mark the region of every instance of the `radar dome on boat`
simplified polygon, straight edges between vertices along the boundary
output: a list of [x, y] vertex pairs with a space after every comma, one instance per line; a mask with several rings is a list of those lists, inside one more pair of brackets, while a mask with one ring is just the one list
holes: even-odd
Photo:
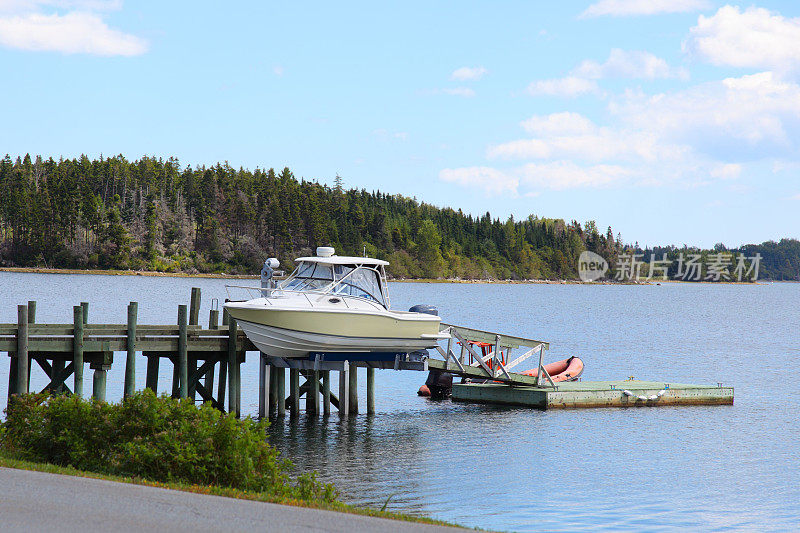
[[332, 248], [333, 247], [327, 246], [317, 246], [317, 257], [330, 257], [337, 251]]

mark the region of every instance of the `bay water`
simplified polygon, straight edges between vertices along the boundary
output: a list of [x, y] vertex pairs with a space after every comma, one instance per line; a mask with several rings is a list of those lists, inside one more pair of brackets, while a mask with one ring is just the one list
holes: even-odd
[[[302, 471], [316, 470], [323, 480], [335, 483], [345, 502], [439, 518], [472, 527], [516, 531], [605, 529], [610, 530], [670, 530], [680, 528], [715, 530], [795, 530], [800, 528], [800, 369], [800, 284], [784, 283], [749, 285], [667, 283], [641, 286], [512, 284], [390, 283], [393, 308], [406, 309], [418, 302], [437, 306], [444, 322], [550, 341], [547, 362], [577, 355], [585, 361], [584, 381], [634, 378], [682, 383], [721, 383], [735, 387], [734, 406], [585, 409], [554, 411], [433, 401], [415, 395], [427, 376], [421, 372], [376, 370], [376, 414], [358, 414], [342, 421], [337, 415], [274, 421], [267, 438]], [[72, 323], [72, 305], [89, 301], [89, 323], [125, 323], [127, 302], [138, 301], [140, 324], [176, 324], [178, 303], [188, 303], [191, 286], [202, 288], [201, 322], [206, 322], [212, 298], [224, 302], [227, 284], [247, 284], [251, 281], [198, 278], [13, 273], [0, 271], [0, 323], [16, 323], [16, 304], [37, 300], [37, 323]], [[257, 414], [257, 353], [248, 353], [242, 372], [243, 414]], [[116, 401], [122, 396], [125, 354], [118, 352], [108, 378], [108, 400]], [[0, 358], [0, 405], [5, 406], [9, 360], [4, 353]], [[159, 389], [171, 390], [170, 364], [162, 364]], [[32, 389], [46, 386], [45, 374], [34, 364]], [[137, 358], [137, 387], [144, 385], [146, 359]], [[364, 369], [359, 375], [360, 401], [365, 404]], [[91, 391], [91, 375], [87, 368], [85, 391]]]

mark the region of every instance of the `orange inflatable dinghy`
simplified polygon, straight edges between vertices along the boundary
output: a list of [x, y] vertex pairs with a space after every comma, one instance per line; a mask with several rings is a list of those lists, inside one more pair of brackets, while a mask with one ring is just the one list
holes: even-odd
[[[573, 381], [578, 379], [584, 370], [584, 364], [580, 358], [574, 356], [567, 359], [545, 365], [543, 366], [554, 382]], [[520, 373], [522, 374], [535, 377], [538, 373], [538, 369], [531, 369]]]

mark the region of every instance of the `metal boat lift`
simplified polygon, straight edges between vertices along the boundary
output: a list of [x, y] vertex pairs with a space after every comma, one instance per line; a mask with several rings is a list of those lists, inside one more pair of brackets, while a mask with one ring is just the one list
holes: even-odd
[[[322, 412], [330, 413], [330, 403], [337, 407], [341, 415], [358, 412], [356, 368], [364, 366], [367, 370], [367, 412], [374, 412], [374, 369], [385, 369], [423, 371], [438, 370], [466, 378], [495, 381], [507, 384], [555, 388], [554, 382], [543, 366], [544, 352], [550, 347], [548, 342], [442, 323], [439, 330], [448, 336], [433, 349], [423, 352], [400, 353], [396, 352], [311, 352], [308, 358], [284, 358], [271, 356], [262, 352], [259, 364], [259, 416], [265, 417], [275, 410], [280, 417], [289, 408], [292, 413], [299, 412], [299, 397], [307, 395], [306, 409], [312, 413], [320, 412], [319, 395], [322, 394]], [[532, 357], [537, 357], [539, 373], [535, 376], [523, 375], [510, 371]], [[331, 393], [330, 371], [339, 372], [338, 397]], [[491, 350], [484, 355], [475, 351], [474, 342], [489, 346]], [[286, 397], [284, 371], [289, 368], [290, 392]], [[508, 360], [512, 350], [522, 351], [512, 360]], [[306, 381], [301, 386], [298, 379], [302, 374]]]

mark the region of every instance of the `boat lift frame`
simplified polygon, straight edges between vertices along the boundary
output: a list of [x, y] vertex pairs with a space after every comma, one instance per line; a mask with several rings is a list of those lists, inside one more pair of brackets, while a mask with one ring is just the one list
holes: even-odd
[[[448, 335], [446, 347], [436, 346], [436, 352], [442, 356], [443, 362], [433, 359], [428, 360], [429, 367], [475, 379], [484, 379], [516, 385], [524, 385], [540, 387], [549, 386], [555, 388], [555, 384], [544, 366], [544, 352], [549, 349], [549, 342], [502, 334], [442, 323], [439, 331]], [[526, 360], [538, 354], [538, 372], [534, 377], [515, 373], [510, 371]], [[488, 343], [494, 348], [484, 357], [475, 351], [473, 343]], [[512, 349], [528, 348], [512, 361], [504, 363]], [[458, 355], [452, 350], [454, 339], [461, 347]], [[466, 355], [472, 356], [473, 364], [467, 364]], [[501, 357], [504, 349], [506, 357]]]

